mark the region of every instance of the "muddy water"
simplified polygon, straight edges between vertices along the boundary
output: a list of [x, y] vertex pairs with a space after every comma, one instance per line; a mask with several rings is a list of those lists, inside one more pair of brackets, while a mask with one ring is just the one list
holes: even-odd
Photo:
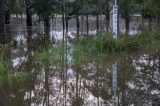
[[[12, 41], [5, 53], [6, 58], [12, 63], [13, 69], [13, 76], [16, 76], [19, 71], [27, 73], [25, 79], [22, 81], [17, 82], [11, 81], [7, 81], [8, 83], [1, 85], [0, 92], [0, 106], [153, 106], [159, 106], [160, 102], [160, 51], [159, 47], [151, 48], [138, 51], [134, 53], [125, 53], [113, 54], [103, 57], [90, 56], [84, 62], [78, 63], [73, 63], [69, 61], [73, 58], [69, 53], [65, 54], [68, 58], [62, 58], [57, 61], [52, 61], [52, 59], [47, 59], [42, 62], [35, 57], [44, 50], [50, 52], [53, 48], [57, 41], [62, 39], [63, 35], [59, 34], [58, 38], [55, 42], [55, 35], [50, 31], [50, 36], [46, 35], [43, 30], [43, 27], [39, 26], [31, 27], [26, 28], [24, 25], [13, 26], [9, 26], [8, 32], [11, 36]], [[112, 65], [117, 62], [117, 75], [116, 73], [117, 81], [116, 80], [117, 86], [115, 92], [113, 92], [113, 84]], [[72, 44], [68, 44], [65, 50], [70, 51], [71, 45]]]

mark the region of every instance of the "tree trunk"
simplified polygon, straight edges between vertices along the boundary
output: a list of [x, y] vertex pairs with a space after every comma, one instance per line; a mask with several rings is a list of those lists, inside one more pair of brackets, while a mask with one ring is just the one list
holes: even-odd
[[[50, 29], [50, 20], [49, 16], [44, 16], [44, 29], [45, 37], [45, 41], [47, 40], [48, 41], [50, 34], [49, 35]], [[46, 43], [47, 42], [45, 42], [45, 43]]]
[[152, 30], [152, 16], [150, 16], [149, 19], [149, 30]]
[[83, 34], [84, 30], [83, 31], [84, 27], [84, 16], [82, 14], [81, 21], [81, 34]]
[[129, 19], [126, 15], [125, 21], [126, 31], [126, 35], [130, 34], [129, 33]]
[[97, 36], [99, 32], [99, 16], [97, 11], [96, 20], [96, 24]]
[[68, 23], [69, 19], [68, 10], [68, 0], [65, 0], [65, 22], [66, 34], [68, 34]]
[[105, 11], [107, 12], [104, 13], [105, 17], [106, 25], [106, 30], [108, 33], [109, 29], [110, 17], [109, 5], [109, 1], [107, 0], [106, 0], [105, 5], [106, 3]]
[[97, 7], [96, 20], [96, 24], [97, 36], [99, 33], [99, 14], [101, 14], [100, 9], [101, 11], [100, 6], [101, 8], [100, 4], [100, 0], [97, 0]]
[[109, 29], [109, 24], [110, 20], [109, 13], [106, 13], [105, 17], [106, 19], [106, 30], [108, 33]]
[[129, 9], [128, 11], [129, 7], [128, 8], [129, 3], [128, 0], [125, 0], [125, 22], [126, 34], [127, 36], [129, 33], [129, 21], [130, 23], [129, 16]]
[[8, 8], [5, 12], [5, 24], [9, 24], [10, 22], [10, 14]]
[[3, 1], [3, 0], [2, 1], [2, 3], [0, 3], [0, 44], [3, 44], [4, 43], [4, 39], [5, 29], [4, 25], [5, 23], [5, 14], [3, 6], [4, 8], [3, 4], [4, 6]]
[[30, 0], [25, 0], [26, 8], [26, 15], [27, 17], [26, 22], [27, 26], [32, 26], [32, 17], [31, 8], [31, 4]]
[[[63, 35], [64, 35], [65, 30], [65, 20], [64, 13], [62, 13], [62, 19], [63, 31]], [[65, 37], [63, 36], [63, 38]]]
[[50, 22], [49, 16], [45, 16], [44, 19], [44, 26], [46, 27], [50, 27], [50, 25], [49, 20]]
[[67, 16], [65, 21], [66, 25], [66, 34], [68, 34], [68, 16]]
[[79, 17], [80, 16], [76, 15], [76, 20], [77, 32], [77, 38], [78, 40], [79, 32], [79, 28], [80, 27], [79, 23], [80, 25], [79, 21]]
[[89, 35], [89, 25], [88, 14], [86, 14], [86, 23], [87, 35]]

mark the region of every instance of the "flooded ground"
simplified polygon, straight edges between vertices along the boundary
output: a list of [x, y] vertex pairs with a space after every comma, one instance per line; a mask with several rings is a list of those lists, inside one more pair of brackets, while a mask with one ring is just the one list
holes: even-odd
[[[13, 76], [19, 75], [17, 73], [21, 72], [25, 72], [25, 80], [17, 82], [15, 81], [11, 82], [7, 81], [2, 86], [0, 89], [0, 106], [159, 106], [160, 104], [160, 49], [159, 45], [155, 47], [146, 48], [133, 53], [125, 53], [111, 54], [107, 56], [100, 57], [94, 56], [90, 56], [82, 62], [72, 62], [73, 57], [69, 54], [72, 47], [72, 44], [68, 42], [66, 51], [62, 57], [57, 60], [52, 59], [51, 57], [47, 57], [47, 54], [55, 50], [54, 47], [58, 42], [58, 41], [63, 39], [62, 27], [55, 28], [54, 26], [51, 27], [50, 36], [45, 35], [42, 26], [25, 27], [22, 23], [17, 25], [8, 25], [8, 32], [11, 38], [11, 42], [10, 46], [6, 49], [4, 56], [12, 63], [13, 69]], [[76, 29], [71, 25], [69, 28], [69, 35], [74, 35]], [[116, 63], [117, 65], [117, 72], [114, 77], [113, 77], [112, 66]], [[116, 78], [117, 78], [116, 84], [117, 88], [113, 88], [113, 78]], [[41, 53], [41, 59], [37, 58], [37, 54]], [[90, 30], [91, 34], [95, 34], [94, 30]], [[43, 56], [44, 49], [47, 53], [45, 54]], [[57, 23], [56, 26], [62, 26]], [[56, 58], [55, 54], [52, 56]]]

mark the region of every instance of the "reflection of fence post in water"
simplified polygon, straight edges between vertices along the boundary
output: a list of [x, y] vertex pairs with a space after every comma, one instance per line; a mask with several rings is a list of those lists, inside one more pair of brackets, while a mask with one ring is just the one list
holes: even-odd
[[[113, 14], [112, 19], [112, 35], [114, 39], [117, 39], [118, 31], [118, 11], [117, 0], [115, 0], [113, 7], [112, 14]], [[117, 106], [117, 99], [116, 95], [117, 89], [117, 62], [114, 62], [116, 63], [112, 65], [112, 89], [114, 93], [114, 106]]]
[[115, 105], [113, 106], [117, 106], [116, 96], [117, 88], [117, 63], [116, 63], [112, 65], [112, 88], [114, 95], [114, 103]]

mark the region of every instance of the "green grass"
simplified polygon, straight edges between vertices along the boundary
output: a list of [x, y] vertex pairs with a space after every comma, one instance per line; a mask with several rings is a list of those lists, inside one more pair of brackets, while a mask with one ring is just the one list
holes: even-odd
[[38, 53], [37, 52], [36, 60], [40, 62], [38, 63], [44, 63], [57, 61], [62, 60], [64, 53], [64, 47], [62, 43], [58, 44], [57, 45], [53, 47], [49, 50], [48, 51], [44, 50], [42, 52]]
[[25, 81], [27, 78], [28, 72], [17, 70], [13, 73], [13, 70], [11, 62], [7, 61], [9, 60], [4, 59], [4, 50], [2, 47], [0, 50], [0, 87], [7, 87], [5, 86], [9, 87], [14, 86], [14, 84], [24, 83], [22, 82]]
[[[102, 33], [100, 36], [90, 37], [81, 36], [73, 45], [73, 49], [71, 50], [72, 60], [72, 64], [79, 64], [84, 62], [87, 61], [88, 58], [96, 56], [106, 56], [111, 53], [128, 52], [133, 52], [139, 49], [151, 46], [157, 44], [160, 40], [160, 30], [155, 30], [148, 33], [143, 33], [132, 36], [127, 37], [122, 35], [117, 38], [119, 39], [113, 39], [110, 33]], [[49, 51], [44, 50], [43, 52], [39, 53], [38, 52], [37, 58], [39, 62], [43, 64], [45, 61], [45, 63], [54, 62], [54, 64], [57, 60], [58, 62], [63, 61], [65, 53], [64, 45], [64, 44], [62, 43], [58, 44], [51, 48], [53, 49]]]
[[[159, 42], [160, 40], [160, 30], [155, 30], [148, 33], [144, 33], [138, 34], [134, 36], [126, 37], [122, 36], [117, 39], [117, 40], [112, 38], [111, 34], [105, 33], [104, 33], [97, 37], [87, 38], [87, 39], [84, 37], [79, 39], [79, 41], [74, 44], [74, 48], [75, 50], [80, 52], [78, 55], [82, 54], [81, 55], [88, 55], [93, 54], [97, 55], [101, 54], [106, 55], [110, 53], [117, 52], [115, 53], [123, 51], [130, 52], [132, 52], [144, 47], [148, 46], [149, 45], [153, 45]], [[80, 50], [77, 50], [78, 47]], [[81, 51], [82, 51], [84, 52], [82, 53]]]

